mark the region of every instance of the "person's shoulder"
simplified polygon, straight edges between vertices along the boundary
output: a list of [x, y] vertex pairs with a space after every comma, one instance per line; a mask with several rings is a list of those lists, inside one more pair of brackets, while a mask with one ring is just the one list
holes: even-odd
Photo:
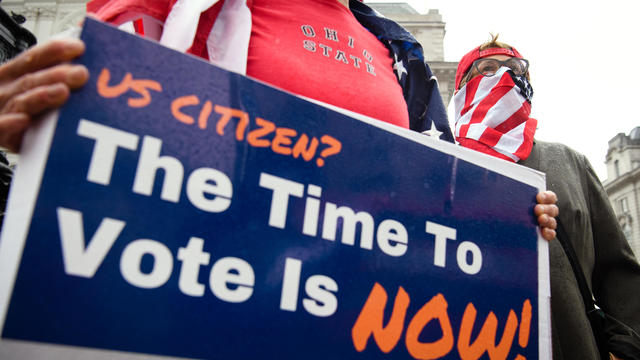
[[585, 155], [565, 144], [556, 142], [552, 142], [540, 141], [536, 139], [532, 150], [535, 154], [529, 162], [537, 165], [538, 169], [545, 172], [562, 172], [571, 171], [579, 173], [590, 167], [588, 160]]
[[556, 142], [551, 142], [541, 141], [536, 139], [534, 148], [542, 154], [556, 158], [562, 157], [575, 159], [582, 161], [585, 159], [585, 156], [581, 153], [572, 148], [565, 144]]

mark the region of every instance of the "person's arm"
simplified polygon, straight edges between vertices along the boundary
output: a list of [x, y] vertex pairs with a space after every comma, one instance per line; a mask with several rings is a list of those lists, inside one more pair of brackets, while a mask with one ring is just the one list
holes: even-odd
[[595, 256], [593, 272], [591, 276], [594, 295], [600, 307], [606, 312], [632, 327], [636, 332], [640, 332], [640, 298], [637, 293], [640, 288], [640, 265], [634, 255], [623, 232], [620, 227], [607, 195], [588, 161], [583, 156], [583, 162], [585, 166], [585, 181], [591, 218]]
[[83, 65], [74, 65], [67, 63], [83, 53], [85, 48], [84, 43], [77, 39], [62, 39], [52, 41], [32, 47], [6, 63], [0, 65], [0, 145], [13, 151], [19, 150], [23, 135], [26, 130], [37, 116], [49, 110], [59, 107], [68, 99], [70, 91], [78, 88], [85, 84], [88, 79], [88, 70]]

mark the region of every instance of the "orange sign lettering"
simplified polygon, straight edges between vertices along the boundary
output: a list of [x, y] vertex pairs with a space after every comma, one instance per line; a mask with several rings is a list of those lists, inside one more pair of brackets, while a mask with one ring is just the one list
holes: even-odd
[[[511, 350], [516, 331], [518, 331], [518, 345], [523, 349], [527, 347], [530, 333], [532, 310], [530, 300], [526, 299], [523, 304], [519, 328], [517, 316], [513, 310], [509, 311], [505, 327], [499, 342], [496, 344], [498, 320], [494, 312], [489, 312], [476, 339], [471, 341], [471, 333], [476, 319], [477, 311], [473, 303], [469, 303], [464, 311], [458, 333], [457, 349], [460, 360], [478, 360], [486, 351], [492, 360], [505, 360]], [[380, 284], [375, 283], [351, 331], [352, 339], [355, 348], [359, 353], [366, 349], [370, 337], [383, 353], [388, 353], [396, 347], [402, 335], [407, 311], [410, 301], [410, 296], [402, 287], [398, 288], [390, 319], [385, 327], [383, 321], [385, 308], [387, 304], [387, 292]], [[455, 341], [454, 331], [448, 313], [448, 304], [443, 294], [437, 294], [422, 306], [409, 322], [405, 336], [405, 345], [410, 355], [415, 359], [438, 359], [450, 354], [454, 347]], [[434, 342], [425, 343], [420, 341], [419, 337], [424, 328], [434, 320], [442, 330], [442, 336]], [[524, 356], [517, 355], [516, 360], [526, 360]]]

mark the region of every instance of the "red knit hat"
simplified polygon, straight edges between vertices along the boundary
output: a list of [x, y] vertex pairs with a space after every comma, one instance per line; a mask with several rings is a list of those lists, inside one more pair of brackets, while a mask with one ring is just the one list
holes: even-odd
[[519, 58], [523, 58], [519, 52], [514, 48], [509, 49], [505, 48], [489, 48], [481, 51], [479, 46], [471, 51], [463, 56], [458, 65], [456, 73], [455, 82], [455, 89], [458, 90], [463, 76], [469, 69], [472, 65], [474, 61], [486, 57], [494, 55], [506, 55]]

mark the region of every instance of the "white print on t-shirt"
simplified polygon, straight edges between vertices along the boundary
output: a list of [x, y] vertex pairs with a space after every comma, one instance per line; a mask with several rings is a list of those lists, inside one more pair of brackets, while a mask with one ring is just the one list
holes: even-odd
[[[320, 54], [325, 57], [332, 58], [345, 64], [353, 64], [354, 67], [360, 69], [364, 62], [364, 69], [371, 75], [376, 76], [375, 69], [371, 63], [373, 62], [373, 57], [365, 48], [362, 52], [362, 57], [352, 54], [348, 54], [341, 50], [335, 50], [327, 44], [321, 43], [317, 43], [306, 38], [303, 42], [303, 47], [310, 52], [315, 53], [320, 49]], [[336, 30], [324, 27], [324, 38], [329, 41], [340, 42], [339, 35]], [[316, 30], [310, 25], [302, 25], [301, 28], [303, 35], [309, 38], [316, 38]], [[354, 50], [354, 38], [350, 36], [347, 35], [348, 41], [347, 45]]]

